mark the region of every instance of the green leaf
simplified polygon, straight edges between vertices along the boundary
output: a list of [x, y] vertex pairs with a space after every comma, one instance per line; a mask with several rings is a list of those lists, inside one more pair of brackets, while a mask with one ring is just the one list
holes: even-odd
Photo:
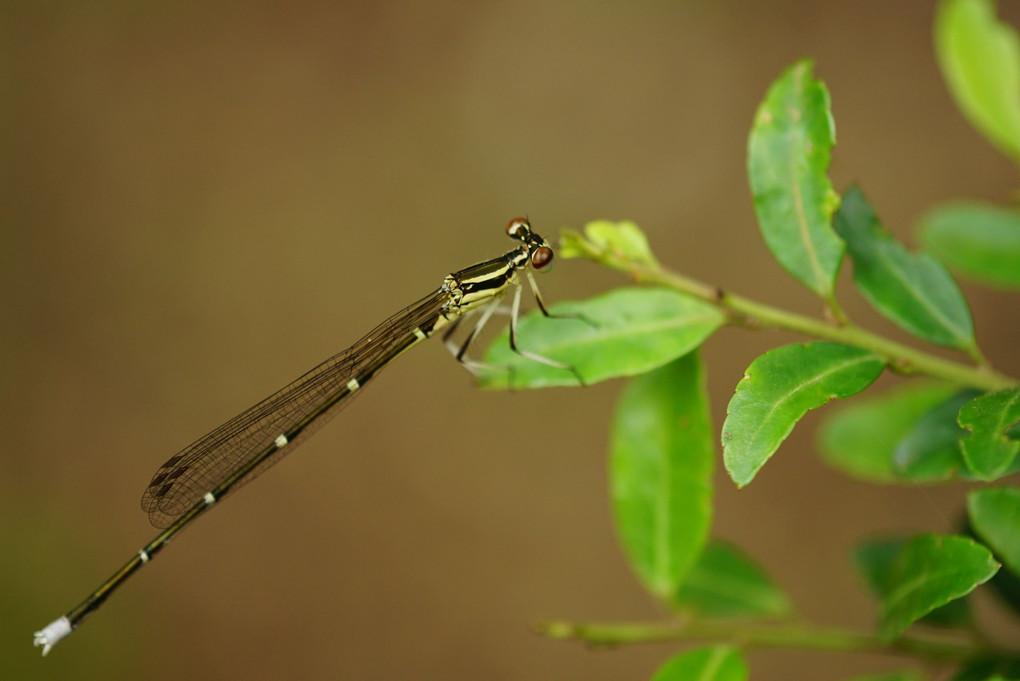
[[693, 353], [633, 380], [623, 393], [615, 412], [611, 437], [610, 486], [617, 531], [630, 563], [648, 590], [664, 602], [674, 595], [704, 547], [711, 522], [712, 477], [714, 456], [713, 437], [703, 366], [697, 352]]
[[929, 213], [921, 223], [922, 236], [926, 248], [947, 265], [973, 278], [994, 285], [1020, 289], [1020, 214], [1013, 210], [976, 203], [960, 203], [942, 206]]
[[880, 631], [882, 637], [888, 640], [896, 638], [913, 623], [936, 608], [971, 592], [974, 588], [990, 579], [999, 568], [988, 549], [968, 538], [956, 536], [922, 535], [910, 540], [897, 557], [892, 566], [884, 595]]
[[996, 487], [976, 490], [969, 494], [967, 500], [968, 511], [971, 525], [977, 533], [1014, 574], [1020, 575], [1020, 487]]
[[820, 406], [835, 398], [843, 398], [860, 392], [876, 379], [884, 367], [884, 362], [877, 356], [865, 350], [840, 344], [819, 342], [789, 345], [774, 349], [759, 357], [748, 367], [729, 404], [723, 428], [724, 461], [731, 478], [739, 486], [747, 485], [790, 433], [796, 423], [809, 410]]
[[894, 464], [894, 453], [898, 444], [922, 415], [951, 397], [955, 389], [947, 385], [911, 382], [871, 399], [855, 398], [829, 415], [819, 430], [819, 446], [823, 459], [830, 465], [853, 477], [871, 482], [890, 483], [901, 479], [901, 473]]
[[[584, 229], [585, 238], [601, 251], [609, 252], [616, 256], [650, 266], [656, 266], [657, 263], [652, 253], [646, 235], [633, 221], [614, 222], [606, 220], [588, 222]], [[576, 234], [570, 238], [563, 240], [558, 254], [565, 258], [583, 257], [587, 252], [578, 248]]]
[[897, 445], [893, 453], [894, 465], [901, 477], [917, 483], [948, 480], [963, 474], [967, 470], [959, 446], [959, 441], [966, 433], [957, 423], [957, 414], [962, 406], [981, 393], [976, 390], [967, 390], [958, 393], [933, 408], [917, 420], [909, 432]]
[[[890, 594], [893, 588], [891, 582], [896, 561], [909, 541], [907, 538], [878, 538], [864, 541], [857, 548], [854, 556], [856, 565], [872, 592], [880, 598], [884, 598]], [[959, 626], [970, 621], [971, 615], [967, 599], [961, 598], [952, 601], [927, 613], [922, 620], [926, 623], [937, 626], [952, 627]]]
[[652, 677], [652, 681], [745, 681], [749, 675], [748, 668], [741, 654], [736, 648], [726, 645], [715, 645], [688, 650], [672, 658], [660, 667]]
[[932, 343], [967, 350], [974, 349], [974, 332], [969, 309], [960, 289], [942, 264], [928, 254], [911, 254], [884, 229], [862, 193], [856, 188], [852, 188], [843, 196], [843, 202], [835, 217], [835, 229], [845, 241], [854, 266], [853, 277], [858, 290], [883, 315], [907, 331]]
[[829, 95], [824, 83], [811, 77], [812, 61], [803, 59], [786, 71], [772, 86], [757, 111], [748, 144], [748, 170], [755, 211], [765, 242], [776, 259], [787, 271], [811, 290], [828, 301], [832, 299], [834, 282], [842, 260], [844, 245], [830, 227], [832, 215], [839, 204], [839, 198], [827, 175], [831, 150], [835, 141], [835, 128], [830, 109]]
[[1001, 476], [1013, 463], [1020, 448], [1020, 441], [1009, 437], [1009, 429], [1020, 420], [1020, 388], [1013, 388], [979, 396], [962, 406], [957, 419], [960, 426], [970, 432], [969, 437], [964, 437], [960, 442], [963, 457], [971, 473], [979, 479], [990, 480]]
[[1020, 44], [1015, 30], [996, 20], [993, 1], [988, 0], [947, 0], [939, 6], [935, 26], [936, 49], [943, 75], [959, 107], [972, 124], [996, 146], [1015, 160], [1020, 161]]
[[753, 560], [734, 547], [719, 541], [711, 541], [689, 573], [683, 584], [672, 600], [676, 608], [692, 610], [705, 617], [727, 617], [784, 616], [790, 614], [792, 607], [789, 598], [765, 573]]
[[[587, 301], [560, 303], [550, 310], [556, 315], [582, 315], [584, 318], [548, 319], [536, 311], [522, 318], [518, 325], [517, 340], [521, 349], [574, 367], [588, 385], [612, 378], [641, 374], [667, 363], [695, 349], [723, 323], [724, 317], [715, 307], [696, 299], [667, 289], [653, 288], [627, 288], [615, 290]], [[571, 371], [547, 365], [515, 353], [509, 348], [508, 332], [502, 332], [490, 346], [483, 361], [489, 366], [478, 379], [483, 386], [493, 388], [535, 388], [562, 385], [577, 385], [577, 379]]]

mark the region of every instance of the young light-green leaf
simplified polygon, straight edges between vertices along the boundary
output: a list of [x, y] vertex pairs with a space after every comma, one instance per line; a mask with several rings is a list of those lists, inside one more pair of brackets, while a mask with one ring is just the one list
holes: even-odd
[[1013, 388], [978, 396], [961, 407], [957, 420], [960, 426], [970, 432], [970, 436], [960, 439], [960, 445], [964, 459], [971, 473], [979, 479], [992, 480], [1002, 475], [1013, 463], [1020, 448], [1020, 440], [1011, 438], [1008, 432], [1020, 419], [1020, 388]]
[[609, 467], [612, 504], [618, 534], [630, 563], [648, 591], [666, 603], [674, 595], [704, 547], [711, 522], [712, 477], [714, 456], [713, 438], [703, 366], [697, 352], [690, 352], [687, 356], [634, 379], [624, 392], [617, 406], [613, 422]]
[[[641, 374], [667, 363], [695, 349], [723, 323], [724, 317], [716, 308], [695, 298], [660, 288], [624, 288], [585, 301], [559, 303], [550, 310], [554, 315], [581, 315], [582, 318], [546, 318], [536, 311], [519, 320], [517, 337], [519, 348], [574, 367], [588, 385], [612, 378]], [[554, 386], [577, 385], [577, 379], [571, 371], [547, 365], [513, 352], [509, 346], [508, 333], [504, 331], [490, 345], [483, 362], [488, 365], [478, 380], [485, 388], [534, 388]]]
[[673, 599], [674, 607], [683, 610], [692, 610], [704, 617], [775, 617], [788, 615], [792, 609], [790, 598], [766, 574], [760, 566], [736, 548], [714, 539], [706, 547]]
[[741, 654], [736, 648], [726, 645], [715, 645], [688, 650], [672, 658], [661, 666], [652, 677], [652, 681], [746, 681], [749, 675], [748, 667]]
[[911, 382], [873, 398], [857, 397], [830, 413], [819, 430], [819, 449], [824, 460], [830, 465], [853, 477], [871, 482], [890, 483], [902, 479], [901, 473], [894, 464], [894, 453], [898, 444], [918, 420], [928, 411], [949, 398], [956, 391], [953, 387], [940, 384]]
[[[657, 265], [646, 236], [640, 228], [633, 221], [618, 221], [599, 220], [587, 223], [584, 228], [584, 233], [589, 242], [600, 250], [612, 252], [615, 256], [624, 258], [634, 262], [652, 266]], [[577, 250], [573, 239], [565, 240], [559, 252], [565, 258], [578, 257], [583, 254]]]
[[738, 487], [746, 485], [790, 433], [796, 423], [809, 410], [820, 406], [835, 398], [843, 398], [860, 392], [876, 379], [884, 367], [882, 359], [870, 352], [855, 347], [832, 343], [793, 344], [774, 349], [759, 357], [748, 367], [729, 404], [722, 434], [725, 467]]
[[863, 194], [856, 188], [851, 188], [845, 195], [835, 219], [835, 228], [846, 242], [848, 252], [853, 262], [853, 279], [860, 292], [882, 314], [909, 332], [932, 343], [967, 350], [974, 349], [974, 334], [970, 311], [960, 289], [942, 264], [926, 253], [912, 254], [884, 229]]
[[1020, 575], [1020, 487], [993, 487], [973, 491], [968, 495], [967, 504], [971, 525], [980, 537], [994, 550], [996, 554], [1014, 574]]
[[835, 128], [830, 109], [829, 95], [824, 83], [811, 77], [812, 65], [811, 60], [802, 60], [786, 71], [772, 86], [757, 111], [748, 144], [748, 170], [755, 212], [764, 240], [775, 258], [788, 272], [825, 300], [832, 300], [834, 282], [842, 260], [844, 245], [830, 226], [833, 212], [840, 202], [827, 175], [831, 150], [835, 141]]
[[921, 223], [921, 231], [926, 249], [949, 266], [975, 279], [994, 285], [1020, 289], [1020, 214], [1015, 210], [982, 204], [961, 202], [942, 206], [929, 213]]
[[913, 623], [936, 608], [971, 592], [974, 588], [990, 579], [1000, 567], [987, 548], [968, 538], [956, 536], [922, 535], [908, 542], [894, 562], [886, 586], [887, 590], [883, 598], [880, 635], [887, 640], [895, 639]]
[[1016, 161], [1020, 162], [1020, 42], [1014, 29], [996, 19], [994, 4], [991, 0], [946, 0], [940, 4], [935, 23], [935, 45], [943, 75], [959, 107], [974, 126], [996, 146]]

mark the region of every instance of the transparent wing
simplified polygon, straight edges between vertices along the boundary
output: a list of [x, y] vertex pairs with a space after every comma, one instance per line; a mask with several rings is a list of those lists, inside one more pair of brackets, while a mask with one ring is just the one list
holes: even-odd
[[[151, 524], [158, 528], [166, 528], [213, 490], [271, 447], [275, 450], [221, 495], [230, 494], [265, 471], [347, 405], [360, 390], [350, 391], [345, 387], [352, 378], [358, 378], [361, 388], [384, 366], [403, 350], [430, 334], [442, 317], [448, 294], [443, 288], [388, 319], [348, 349], [330, 358], [288, 385], [207, 434], [168, 460], [153, 476], [141, 500], [142, 509], [148, 513]], [[307, 420], [309, 421], [283, 448], [275, 448], [275, 439]], [[344, 390], [347, 394], [326, 409], [321, 409]]]

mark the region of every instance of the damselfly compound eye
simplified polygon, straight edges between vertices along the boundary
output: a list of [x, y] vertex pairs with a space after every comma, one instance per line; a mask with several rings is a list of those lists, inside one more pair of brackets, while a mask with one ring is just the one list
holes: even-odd
[[553, 250], [547, 246], [541, 246], [531, 254], [531, 264], [537, 271], [551, 266], [554, 256]]
[[518, 217], [510, 221], [505, 230], [510, 237], [520, 240], [524, 240], [526, 236], [530, 233], [530, 225], [527, 219]]

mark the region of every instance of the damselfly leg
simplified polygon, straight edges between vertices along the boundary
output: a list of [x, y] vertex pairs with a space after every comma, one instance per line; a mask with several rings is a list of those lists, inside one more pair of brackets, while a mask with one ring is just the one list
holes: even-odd
[[[495, 313], [507, 314], [510, 318], [509, 329], [509, 345], [512, 351], [533, 361], [570, 372], [574, 375], [580, 385], [585, 385], [582, 376], [572, 365], [520, 348], [517, 342], [517, 324], [520, 310], [521, 286], [519, 281], [515, 286], [512, 302], [509, 308], [504, 307], [501, 300], [494, 300], [482, 310], [473, 328], [459, 345], [452, 338], [464, 317], [457, 318], [443, 335], [444, 343], [455, 359], [473, 374], [477, 376], [487, 371], [501, 371], [509, 373], [508, 386], [513, 389], [514, 367], [496, 365], [471, 358], [468, 354], [472, 344], [477, 338], [486, 324]], [[574, 319], [591, 323], [581, 315], [567, 315], [550, 313], [541, 297], [537, 284], [529, 271], [528, 280], [539, 309], [547, 319]]]

